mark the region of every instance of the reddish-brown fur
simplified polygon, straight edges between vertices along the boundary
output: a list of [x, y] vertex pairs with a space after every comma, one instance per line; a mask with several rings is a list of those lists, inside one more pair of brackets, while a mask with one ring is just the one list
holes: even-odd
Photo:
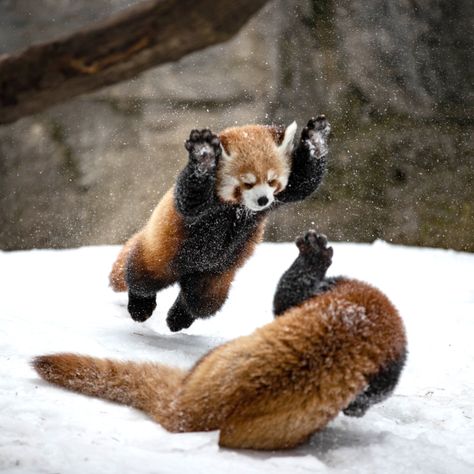
[[256, 179], [255, 184], [268, 183], [268, 173], [271, 169], [279, 178], [275, 184], [278, 192], [285, 186], [288, 178], [290, 163], [287, 156], [278, 151], [277, 145], [281, 142], [284, 132], [284, 128], [272, 127], [257, 125], [249, 125], [245, 126], [228, 128], [221, 132], [219, 137], [226, 153], [233, 158], [228, 160], [222, 158], [217, 175], [217, 186], [219, 190], [228, 186], [227, 177], [231, 177], [236, 180], [234, 192], [234, 202], [240, 202], [240, 191], [246, 186], [240, 181], [241, 177], [251, 173]]
[[[135, 264], [133, 268], [140, 268], [143, 272], [143, 276], [153, 278], [164, 284], [174, 283], [180, 277], [174, 273], [171, 264], [179, 249], [182, 240], [186, 238], [183, 225], [183, 218], [176, 208], [174, 196], [174, 186], [164, 196], [158, 204], [144, 228], [128, 240], [120, 252], [112, 268], [109, 278], [110, 285], [115, 292], [128, 291], [125, 276], [127, 262], [132, 258]], [[259, 125], [249, 125], [224, 130], [220, 135], [220, 139], [235, 157], [230, 163], [223, 160], [219, 163], [217, 174], [217, 189], [223, 186], [226, 174], [237, 178], [243, 174], [252, 172], [259, 181], [267, 181], [267, 174], [270, 169], [286, 179], [289, 172], [289, 163], [277, 154], [273, 128]], [[263, 218], [254, 236], [248, 243], [235, 265], [227, 271], [225, 277], [233, 274], [252, 254], [256, 244], [262, 241], [265, 223]], [[234, 202], [240, 201], [240, 196], [231, 196], [228, 200]], [[280, 183], [276, 183], [278, 190], [282, 187]]]
[[118, 292], [122, 292], [127, 291], [127, 285], [125, 279], [125, 274], [127, 261], [130, 253], [136, 246], [140, 238], [140, 234], [137, 233], [130, 238], [125, 244], [122, 248], [117, 258], [113, 265], [109, 278], [110, 285], [114, 291]]
[[216, 348], [205, 356], [187, 373], [158, 364], [143, 364], [131, 362], [116, 362], [66, 354], [37, 357], [34, 362], [35, 369], [45, 380], [75, 391], [130, 405], [143, 410], [167, 429], [174, 432], [220, 430], [220, 445], [234, 448], [283, 449], [295, 446], [323, 427], [353, 400], [366, 385], [369, 377], [391, 362], [398, 359], [405, 350], [406, 340], [402, 322], [395, 308], [382, 292], [367, 284], [353, 280], [340, 280], [333, 290], [311, 298], [248, 336], [242, 337]]
[[267, 172], [271, 169], [275, 170], [279, 176], [287, 174], [289, 165], [288, 159], [282, 160], [277, 151], [277, 144], [273, 135], [270, 127], [258, 125], [249, 125], [241, 127], [229, 128], [220, 133], [219, 137], [224, 148], [228, 154], [237, 157], [229, 162], [230, 172], [226, 170], [230, 175], [237, 178], [241, 175], [247, 173], [252, 173], [261, 180], [266, 181]]
[[145, 227], [126, 242], [113, 266], [109, 279], [111, 287], [116, 291], [127, 291], [125, 276], [126, 263], [129, 258], [133, 258], [138, 263], [135, 267], [141, 269], [144, 275], [158, 280], [162, 282], [173, 283], [177, 277], [170, 265], [178, 250], [183, 234], [182, 218], [176, 209], [174, 201], [174, 188], [170, 188], [153, 212]]

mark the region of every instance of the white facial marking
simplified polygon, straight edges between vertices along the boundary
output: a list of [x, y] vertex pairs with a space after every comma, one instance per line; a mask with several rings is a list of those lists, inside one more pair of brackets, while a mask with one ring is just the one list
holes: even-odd
[[246, 184], [255, 184], [257, 180], [256, 176], [251, 173], [247, 173], [241, 176], [241, 178], [242, 182]]
[[267, 178], [269, 182], [270, 181], [274, 180], [278, 178], [278, 174], [277, 172], [273, 170], [269, 170], [267, 174]]
[[222, 180], [220, 187], [219, 185], [218, 193], [220, 198], [225, 201], [235, 201], [234, 194], [235, 188], [239, 185], [239, 181], [235, 178], [229, 175], [225, 175]]
[[274, 194], [275, 188], [272, 187], [265, 183], [254, 186], [251, 190], [244, 190], [242, 193], [243, 204], [248, 208], [253, 211], [260, 211], [265, 209], [269, 207], [274, 201]]

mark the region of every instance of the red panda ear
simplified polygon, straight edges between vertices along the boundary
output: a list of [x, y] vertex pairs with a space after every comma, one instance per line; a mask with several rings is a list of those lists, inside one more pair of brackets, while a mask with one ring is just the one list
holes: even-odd
[[270, 125], [266, 126], [270, 132], [274, 141], [277, 146], [280, 146], [283, 141], [285, 133], [285, 127], [281, 125]]
[[222, 155], [222, 157], [226, 160], [230, 160], [231, 158], [230, 154], [228, 151], [227, 142], [227, 138], [221, 136], [220, 139], [220, 144]]
[[291, 152], [293, 146], [293, 142], [297, 127], [296, 121], [294, 121], [284, 130], [283, 138], [281, 142], [278, 146], [278, 150], [283, 154]]

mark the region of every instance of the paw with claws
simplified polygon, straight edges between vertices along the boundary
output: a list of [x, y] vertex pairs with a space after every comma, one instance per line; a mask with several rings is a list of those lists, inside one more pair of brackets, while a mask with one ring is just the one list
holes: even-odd
[[331, 264], [333, 255], [333, 248], [328, 246], [328, 241], [326, 235], [320, 234], [313, 230], [309, 230], [304, 235], [297, 238], [296, 243], [300, 253], [300, 256], [317, 268], [321, 272], [325, 273]]
[[201, 130], [192, 130], [189, 138], [185, 143], [185, 147], [188, 151], [190, 160], [195, 163], [199, 172], [204, 173], [215, 168], [218, 160], [221, 154], [221, 150], [219, 137], [211, 132], [209, 129], [203, 129]]
[[304, 144], [309, 150], [311, 156], [317, 159], [321, 158], [327, 155], [328, 151], [328, 147], [327, 143], [329, 134], [331, 129], [329, 123], [324, 115], [319, 115], [318, 117], [310, 119], [302, 131], [301, 135], [301, 139]]

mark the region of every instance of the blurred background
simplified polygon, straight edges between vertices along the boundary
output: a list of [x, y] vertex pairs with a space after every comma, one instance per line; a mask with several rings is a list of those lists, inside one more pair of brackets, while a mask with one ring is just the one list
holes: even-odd
[[[70, 101], [0, 128], [0, 249], [20, 249], [121, 243], [142, 226], [187, 159], [183, 144], [191, 128], [209, 127], [216, 131], [235, 124], [298, 122], [300, 129], [311, 116], [325, 112], [333, 126], [328, 173], [320, 191], [304, 202], [274, 212], [266, 232], [266, 240], [289, 240], [310, 226], [327, 234], [331, 240], [367, 242], [380, 239], [399, 244], [430, 246], [474, 251], [474, 202], [473, 109], [473, 2], [469, 0], [446, 1], [426, 0], [340, 0], [272, 0], [230, 41], [193, 54], [177, 62], [151, 69], [134, 79]], [[137, 2], [121, 0], [0, 0], [0, 54], [15, 52], [37, 42], [50, 40], [90, 24]]]

